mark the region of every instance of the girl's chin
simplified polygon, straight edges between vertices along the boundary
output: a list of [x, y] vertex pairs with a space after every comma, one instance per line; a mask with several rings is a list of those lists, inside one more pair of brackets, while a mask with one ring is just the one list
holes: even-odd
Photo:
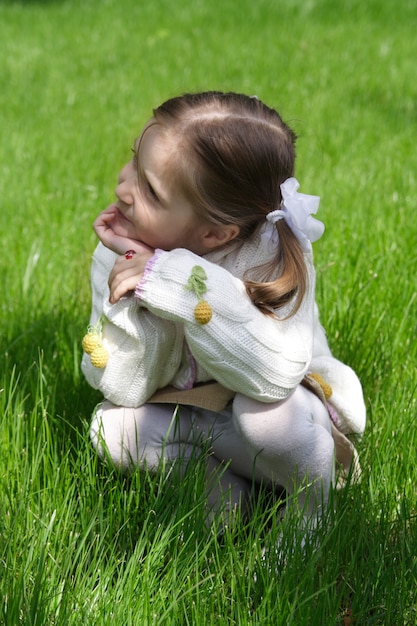
[[114, 234], [120, 237], [126, 238], [132, 241], [135, 241], [142, 245], [145, 249], [153, 251], [155, 249], [150, 246], [144, 242], [138, 237], [137, 233], [133, 233], [129, 231], [129, 230], [119, 223], [114, 223], [116, 224], [112, 224], [112, 229]]
[[118, 222], [111, 224], [111, 227], [114, 233], [118, 236], [127, 238], [132, 239], [138, 239], [137, 235], [130, 232], [128, 228]]

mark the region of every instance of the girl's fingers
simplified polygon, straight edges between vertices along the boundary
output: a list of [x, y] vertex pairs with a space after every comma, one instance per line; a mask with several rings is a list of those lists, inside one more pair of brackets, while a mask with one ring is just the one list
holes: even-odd
[[119, 301], [121, 297], [134, 290], [141, 278], [138, 274], [134, 276], [129, 276], [125, 278], [119, 279], [113, 282], [110, 286], [110, 296], [109, 301], [113, 304]]
[[121, 297], [130, 291], [134, 290], [142, 277], [147, 260], [152, 255], [148, 254], [145, 255], [137, 254], [131, 258], [127, 258], [123, 255], [118, 258], [109, 276], [110, 298], [110, 302], [113, 303], [117, 302]]

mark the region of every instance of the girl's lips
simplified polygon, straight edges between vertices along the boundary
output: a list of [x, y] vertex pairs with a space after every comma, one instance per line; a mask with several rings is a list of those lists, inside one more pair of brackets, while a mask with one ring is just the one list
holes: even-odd
[[[116, 219], [120, 218], [121, 220], [125, 222], [131, 226], [132, 224], [130, 220], [126, 217], [117, 205], [113, 205], [114, 210], [115, 208], [116, 215]], [[141, 240], [136, 238], [135, 235], [133, 238], [132, 236], [127, 234], [128, 230], [123, 236], [129, 237], [133, 239], [142, 246], [148, 250], [152, 252], [154, 252], [155, 249], [151, 246], [150, 246]]]
[[131, 223], [130, 221], [116, 205], [115, 208], [117, 212], [117, 216], [124, 220], [130, 224]]

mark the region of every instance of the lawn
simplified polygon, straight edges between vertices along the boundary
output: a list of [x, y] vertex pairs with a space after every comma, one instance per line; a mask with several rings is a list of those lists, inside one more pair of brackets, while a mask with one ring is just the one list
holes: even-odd
[[[415, 76], [417, 9], [413, 0], [339, 0], [189, 0], [142, 2], [130, 0], [4, 0], [0, 5], [0, 198], [1, 271], [3, 296], [0, 308], [0, 625], [55, 625], [245, 625], [414, 625], [417, 621], [416, 416], [417, 202], [417, 83]], [[96, 240], [90, 225], [97, 213], [111, 202], [119, 168], [129, 158], [131, 145], [156, 104], [177, 93], [206, 89], [234, 90], [256, 95], [278, 109], [299, 134], [297, 172], [302, 192], [321, 195], [320, 217], [326, 224], [326, 235], [314, 246], [318, 278], [317, 298], [333, 352], [357, 371], [363, 383], [368, 413], [367, 431], [358, 445], [363, 471], [361, 483], [334, 494], [316, 545], [301, 547], [298, 519], [277, 520], [278, 501], [261, 492], [249, 520], [241, 519], [220, 539], [205, 527], [202, 469], [197, 460], [182, 481], [174, 474], [120, 476], [97, 460], [88, 440], [89, 418], [100, 396], [88, 387], [80, 372], [81, 340], [88, 322], [90, 305], [89, 266]], [[275, 545], [281, 532], [285, 559], [277, 559]]]

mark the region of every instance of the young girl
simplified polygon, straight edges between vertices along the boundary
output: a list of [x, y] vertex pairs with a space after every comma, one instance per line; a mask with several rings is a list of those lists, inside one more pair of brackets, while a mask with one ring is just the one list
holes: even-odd
[[347, 472], [356, 453], [345, 434], [364, 432], [365, 411], [361, 386], [353, 370], [333, 357], [318, 318], [311, 242], [319, 238], [325, 227], [311, 216], [317, 211], [319, 198], [298, 193], [294, 176], [295, 135], [276, 112], [256, 98], [232, 93], [209, 92], [172, 98], [157, 108], [134, 145], [132, 160], [121, 170], [115, 191], [118, 200], [98, 216], [93, 227], [100, 240], [94, 254], [92, 268], [93, 305], [90, 324], [94, 337], [85, 337], [82, 369], [89, 383], [102, 392], [105, 400], [95, 411], [90, 434], [97, 451], [125, 471], [138, 466], [154, 472], [162, 459], [183, 464], [200, 450], [207, 451], [208, 476], [218, 476], [210, 488], [209, 503], [214, 509], [224, 502], [233, 507], [245, 501], [252, 482], [283, 486], [288, 494], [299, 493], [297, 501], [307, 516], [319, 511], [335, 481], [335, 457]]

